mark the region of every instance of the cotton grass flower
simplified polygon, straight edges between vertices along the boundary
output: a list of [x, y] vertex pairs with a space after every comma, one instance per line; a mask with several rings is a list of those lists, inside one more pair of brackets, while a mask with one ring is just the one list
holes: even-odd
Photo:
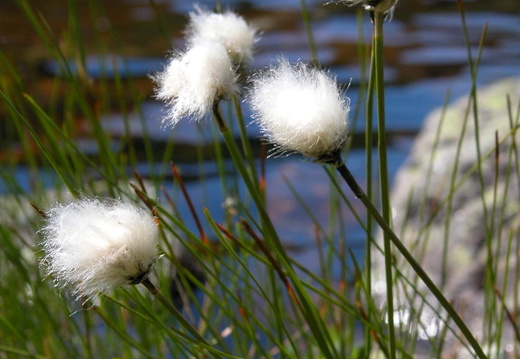
[[234, 63], [239, 64], [247, 63], [251, 60], [253, 52], [253, 46], [256, 41], [257, 29], [247, 23], [241, 16], [229, 11], [222, 13], [215, 13], [196, 7], [195, 12], [189, 13], [190, 21], [186, 31], [188, 44], [191, 46], [206, 42], [216, 42], [224, 45]]
[[237, 92], [237, 76], [230, 58], [223, 44], [212, 42], [197, 43], [185, 53], [172, 58], [164, 71], [156, 75], [154, 79], [158, 86], [156, 90], [156, 97], [167, 102], [170, 106], [166, 120], [173, 126], [181, 119], [189, 116], [196, 120], [202, 119], [211, 109], [214, 104], [222, 98]]
[[77, 298], [90, 298], [96, 294], [119, 286], [140, 283], [147, 277], [157, 257], [158, 229], [154, 218], [146, 211], [132, 204], [117, 200], [103, 200], [85, 198], [67, 205], [58, 204], [46, 214], [46, 223], [41, 232], [43, 236], [43, 249], [45, 253], [42, 263], [47, 267], [48, 273], [54, 276], [57, 286], [62, 288], [70, 284], [73, 288], [73, 295]]
[[285, 59], [280, 59], [277, 65], [253, 79], [253, 86], [248, 98], [253, 112], [253, 117], [269, 141], [278, 146], [280, 152], [299, 152], [319, 162], [326, 163], [337, 159], [341, 150], [348, 144], [348, 127], [349, 99], [344, 97], [337, 84], [336, 80], [324, 71], [299, 63], [292, 65]]

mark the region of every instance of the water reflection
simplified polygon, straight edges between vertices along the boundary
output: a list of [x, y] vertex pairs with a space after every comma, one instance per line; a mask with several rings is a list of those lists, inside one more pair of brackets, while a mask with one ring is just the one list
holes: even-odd
[[[86, 56], [84, 64], [87, 74], [93, 79], [108, 79], [113, 80], [117, 77], [127, 78], [146, 77], [151, 74], [162, 70], [165, 64], [164, 59], [153, 57], [144, 57], [136, 56], [128, 58], [114, 54], [102, 54], [98, 55], [90, 55]], [[78, 66], [76, 62], [72, 60], [66, 63], [54, 61], [46, 61], [42, 66], [42, 70], [54, 76], [67, 76], [69, 70], [73, 75], [78, 75]]]
[[[101, 124], [116, 142], [127, 134], [138, 140], [143, 135], [143, 125], [157, 147], [173, 139], [186, 153], [193, 152], [193, 148], [213, 141], [213, 133], [192, 121], [183, 121], [174, 129], [165, 128], [161, 120], [165, 111], [163, 105], [154, 101], [149, 74], [162, 69], [166, 54], [174, 48], [183, 49], [182, 31], [186, 23], [186, 14], [193, 9], [194, 2], [169, 0], [155, 1], [153, 5], [146, 1], [106, 1], [101, 9], [89, 4], [78, 4], [78, 12], [92, 14], [81, 18], [80, 30], [86, 55], [85, 68], [91, 83], [106, 81], [110, 84], [119, 76], [141, 81], [146, 86], [137, 86], [136, 91], [127, 101], [133, 105], [136, 98], [145, 99], [127, 113], [121, 114], [117, 107], [107, 106], [100, 115]], [[442, 104], [447, 90], [451, 91], [453, 98], [466, 93], [470, 87], [466, 48], [459, 15], [454, 4], [439, 6], [430, 2], [402, 0], [392, 22], [385, 24], [387, 99], [387, 119], [389, 132], [410, 134], [418, 130], [426, 114]], [[307, 1], [313, 21], [312, 25], [321, 64], [335, 73], [341, 83], [351, 85], [347, 93], [363, 119], [363, 108], [357, 105], [358, 85], [362, 78], [358, 45], [361, 27], [363, 43], [369, 44], [372, 28], [366, 16], [360, 26], [355, 9], [333, 4], [323, 6], [324, 1]], [[319, 223], [326, 227], [328, 219], [326, 179], [321, 168], [294, 158], [268, 160], [268, 179], [272, 213], [287, 243], [314, 244], [312, 223], [308, 220], [289, 191], [283, 176], [291, 180], [313, 208], [319, 208]], [[251, 1], [222, 1], [223, 7], [236, 10], [258, 26], [263, 33], [251, 66], [253, 70], [262, 69], [282, 53], [292, 61], [309, 61], [311, 57], [298, 0], [282, 1], [275, 0]], [[5, 54], [12, 62], [18, 64], [27, 83], [27, 92], [41, 101], [44, 108], [50, 106], [53, 81], [63, 76], [64, 66], [51, 57], [34, 32], [23, 30], [30, 26], [19, 9], [8, 1], [0, 3], [0, 43]], [[520, 16], [512, 11], [508, 13], [490, 12], [506, 3], [497, 1], [485, 7], [483, 1], [474, 1], [466, 15], [472, 50], [474, 54], [484, 25], [489, 25], [478, 77], [480, 84], [520, 73]], [[68, 41], [68, 10], [58, 0], [34, 5], [47, 20], [63, 47], [64, 56], [74, 57], [77, 50]], [[395, 172], [406, 156], [411, 141], [395, 141], [389, 152], [391, 172]], [[349, 165], [362, 182], [364, 170], [364, 154], [356, 149], [348, 157]], [[207, 195], [205, 204], [218, 213], [224, 200], [220, 195]], [[199, 164], [184, 157], [181, 164], [190, 176], [197, 177]], [[215, 177], [205, 184], [211, 193], [221, 186]], [[250, 124], [248, 131], [250, 138], [258, 138], [258, 128]], [[205, 192], [193, 181], [191, 192], [195, 194]], [[352, 132], [363, 132], [363, 121], [358, 121]], [[78, 71], [77, 62], [71, 61], [68, 65], [73, 74]], [[361, 234], [352, 242], [354, 247], [362, 245], [363, 238]], [[197, 1], [203, 6], [214, 7], [214, 0]], [[214, 163], [208, 162], [204, 165], [209, 173], [214, 173]], [[346, 224], [355, 229], [356, 223], [349, 217]], [[306, 179], [320, 177], [321, 181], [311, 182]], [[471, 12], [471, 7], [485, 11]], [[82, 139], [85, 146], [93, 143]], [[249, 109], [243, 107], [247, 118]]]

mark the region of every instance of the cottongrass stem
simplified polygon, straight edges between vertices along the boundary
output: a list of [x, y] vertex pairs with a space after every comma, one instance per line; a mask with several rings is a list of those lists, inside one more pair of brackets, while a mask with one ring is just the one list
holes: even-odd
[[147, 277], [157, 257], [158, 229], [154, 217], [134, 204], [117, 200], [102, 200], [91, 198], [85, 198], [67, 205], [58, 204], [46, 213], [45, 224], [41, 231], [43, 238], [42, 246], [45, 254], [41, 262], [54, 278], [57, 286], [61, 288], [69, 285], [73, 287], [73, 295], [77, 298], [90, 298], [100, 292], [104, 292], [119, 286], [140, 283]]
[[211, 42], [223, 44], [234, 64], [243, 64], [249, 62], [252, 57], [254, 44], [257, 40], [258, 31], [255, 27], [249, 24], [239, 15], [230, 11], [222, 13], [214, 13], [197, 6], [196, 5], [195, 11], [189, 14], [190, 20], [186, 30], [186, 36], [189, 46], [196, 46], [201, 43]]
[[[269, 140], [285, 150], [299, 152], [320, 162], [334, 165], [355, 195], [359, 199], [393, 244], [437, 299], [472, 347], [477, 357], [482, 359], [486, 357], [477, 341], [462, 319], [439, 289], [393, 231], [388, 223], [366, 195], [344, 163], [340, 155], [341, 150], [348, 141], [347, 121], [348, 109], [348, 101], [342, 102], [339, 89], [323, 70], [312, 69], [301, 64], [292, 67], [283, 59], [277, 68], [273, 68], [261, 77], [256, 78], [250, 97], [254, 117]], [[285, 80], [291, 85], [283, 85]]]
[[221, 354], [230, 357], [232, 357], [223, 353], [214, 348], [198, 331], [175, 307], [158, 289], [149, 279], [150, 278], [146, 278], [140, 283], [173, 315], [173, 317], [177, 320], [179, 324], [187, 330], [192, 336], [194, 340], [198, 342], [202, 346], [209, 350], [209, 354], [214, 358], [219, 359], [221, 358]]

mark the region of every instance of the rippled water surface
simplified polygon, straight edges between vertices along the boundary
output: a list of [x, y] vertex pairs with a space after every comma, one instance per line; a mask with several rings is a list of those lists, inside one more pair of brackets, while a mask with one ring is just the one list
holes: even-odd
[[[153, 88], [149, 75], [162, 69], [169, 51], [183, 48], [182, 34], [188, 12], [194, 10], [192, 1], [161, 1], [127, 0], [98, 3], [77, 1], [78, 12], [82, 14], [80, 27], [86, 58], [85, 67], [93, 82], [102, 78], [112, 81], [120, 74], [135, 81], [134, 92], [125, 100], [131, 103], [137, 96], [143, 100], [140, 110], [132, 109], [124, 115], [109, 107], [101, 116], [101, 124], [113, 137], [115, 144], [123, 133], [126, 119], [131, 134], [137, 139], [142, 135], [141, 114], [152, 137], [159, 147], [173, 137], [185, 150], [212, 140], [211, 132], [192, 122], [185, 121], [172, 131], [161, 124], [164, 111], [163, 105], [153, 100]], [[460, 17], [455, 1], [401, 0], [393, 21], [385, 24], [387, 121], [391, 146], [389, 150], [390, 170], [393, 175], [405, 158], [413, 139], [427, 113], [442, 104], [448, 90], [453, 99], [468, 92], [470, 85], [468, 58]], [[268, 195], [271, 213], [285, 242], [297, 248], [312, 248], [314, 244], [314, 227], [286, 185], [286, 180], [291, 181], [325, 227], [328, 221], [329, 205], [328, 177], [321, 167], [294, 157], [267, 160]], [[360, 110], [359, 119], [363, 118], [363, 111], [357, 104], [359, 85], [362, 81], [360, 43], [370, 44], [371, 24], [366, 15], [361, 21], [356, 9], [334, 4], [324, 5], [324, 1], [307, 1], [320, 63], [334, 73], [342, 84], [350, 84], [347, 94], [351, 99], [354, 113]], [[474, 1], [466, 3], [466, 18], [472, 53], [476, 55], [483, 28], [488, 25], [479, 67], [478, 84], [485, 84], [501, 78], [520, 74], [520, 7], [517, 1]], [[300, 1], [236, 1], [222, 1], [223, 6], [240, 13], [257, 26], [262, 32], [251, 67], [253, 71], [264, 68], [282, 54], [292, 61], [310, 61], [311, 56], [300, 8]], [[63, 66], [48, 56], [44, 46], [14, 3], [3, 1], [0, 5], [0, 47], [8, 58], [19, 67], [29, 93], [45, 107], [49, 105], [54, 78], [63, 75]], [[198, 206], [208, 206], [213, 213], [220, 213], [225, 200], [213, 163], [207, 163], [205, 171], [209, 175], [202, 187], [199, 181], [190, 181], [189, 188]], [[54, 33], [66, 47], [68, 10], [62, 1], [33, 1], [32, 5], [45, 17]], [[364, 168], [363, 144], [355, 139], [347, 160], [351, 169], [362, 183]], [[347, 232], [352, 248], [361, 253], [364, 235], [349, 214], [345, 212]], [[182, 153], [175, 159], [183, 169], [183, 173], [195, 177], [201, 172], [199, 167]], [[82, 145], [85, 151], [96, 151], [86, 133]], [[20, 166], [19, 179], [22, 186], [29, 184], [25, 172]], [[313, 250], [303, 250], [298, 253], [301, 259], [315, 256]], [[364, 124], [362, 120], [352, 125], [353, 132], [363, 132]], [[252, 138], [258, 137], [258, 129], [252, 124], [247, 128]], [[214, 7], [214, 1], [198, 1], [203, 6]], [[70, 63], [70, 70], [78, 71], [75, 63]], [[6, 191], [0, 183], [0, 191]]]

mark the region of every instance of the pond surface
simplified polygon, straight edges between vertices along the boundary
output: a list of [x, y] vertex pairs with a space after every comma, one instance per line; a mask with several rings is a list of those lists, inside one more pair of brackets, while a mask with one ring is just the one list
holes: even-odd
[[[211, 140], [212, 134], [194, 122], [183, 121], [173, 130], [164, 127], [161, 122], [165, 110], [162, 104], [154, 101], [152, 85], [149, 75], [163, 68], [168, 50], [183, 48], [182, 32], [188, 12], [193, 11], [194, 1], [162, 1], [119, 0], [95, 4], [78, 0], [78, 12], [87, 14], [80, 25], [86, 56], [85, 64], [88, 75], [94, 80], [102, 78], [114, 79], [117, 72], [135, 80], [139, 97], [144, 99], [139, 110], [125, 115], [109, 109], [102, 114], [101, 123], [116, 141], [124, 132], [126, 118], [131, 134], [137, 139], [142, 135], [141, 115], [158, 147], [173, 137], [177, 143], [193, 148]], [[449, 91], [453, 100], [470, 90], [470, 74], [461, 20], [455, 1], [401, 0], [393, 21], [385, 24], [386, 64], [386, 101], [388, 134], [390, 139], [389, 162], [392, 178], [406, 157], [413, 139], [428, 112], [441, 105]], [[295, 157], [273, 158], [267, 160], [267, 190], [270, 211], [285, 243], [296, 249], [296, 258], [317, 268], [314, 227], [286, 184], [288, 179], [314, 212], [319, 222], [326, 228], [329, 220], [329, 194], [328, 178], [322, 167]], [[359, 38], [366, 44], [370, 43], [371, 25], [366, 15], [360, 27], [355, 8], [313, 0], [307, 1], [320, 62], [344, 84], [351, 84], [347, 92], [355, 113], [359, 109], [359, 119], [363, 118], [363, 109], [356, 104], [362, 79], [358, 47]], [[466, 3], [466, 17], [472, 52], [475, 57], [484, 26], [488, 26], [479, 68], [478, 83], [485, 84], [502, 78], [520, 74], [520, 7], [518, 1], [473, 1]], [[300, 0], [281, 1], [275, 0], [244, 1], [222, 1], [224, 8], [228, 7], [244, 16], [263, 31], [251, 67], [253, 71], [264, 68], [282, 54], [292, 61], [309, 61], [311, 57], [304, 25], [301, 18]], [[62, 76], [63, 68], [47, 55], [44, 46], [30, 27], [19, 8], [13, 2], [0, 2], [0, 46], [6, 57], [18, 65], [27, 84], [27, 91], [46, 107], [53, 78]], [[189, 181], [188, 188], [198, 208], [208, 207], [212, 213], [221, 213], [225, 197], [213, 163], [207, 163], [205, 171], [208, 175], [202, 187], [199, 180]], [[33, 2], [33, 6], [41, 12], [57, 36], [65, 38], [68, 12], [62, 1]], [[365, 236], [351, 215], [345, 210], [347, 243], [361, 257]], [[364, 181], [364, 144], [355, 140], [346, 161], [360, 182]], [[200, 167], [181, 156], [175, 159], [187, 177], [196, 177], [200, 172]], [[19, 181], [22, 186], [30, 186], [24, 168], [20, 166]], [[363, 119], [352, 126], [352, 132], [363, 133]], [[251, 138], [258, 138], [259, 130], [251, 124], [248, 129]], [[95, 151], [86, 135], [84, 145], [85, 151]], [[211, 8], [214, 1], [205, 0], [196, 2]], [[6, 193], [6, 187], [0, 182], [0, 193]], [[75, 64], [71, 63], [71, 71], [77, 71]]]

